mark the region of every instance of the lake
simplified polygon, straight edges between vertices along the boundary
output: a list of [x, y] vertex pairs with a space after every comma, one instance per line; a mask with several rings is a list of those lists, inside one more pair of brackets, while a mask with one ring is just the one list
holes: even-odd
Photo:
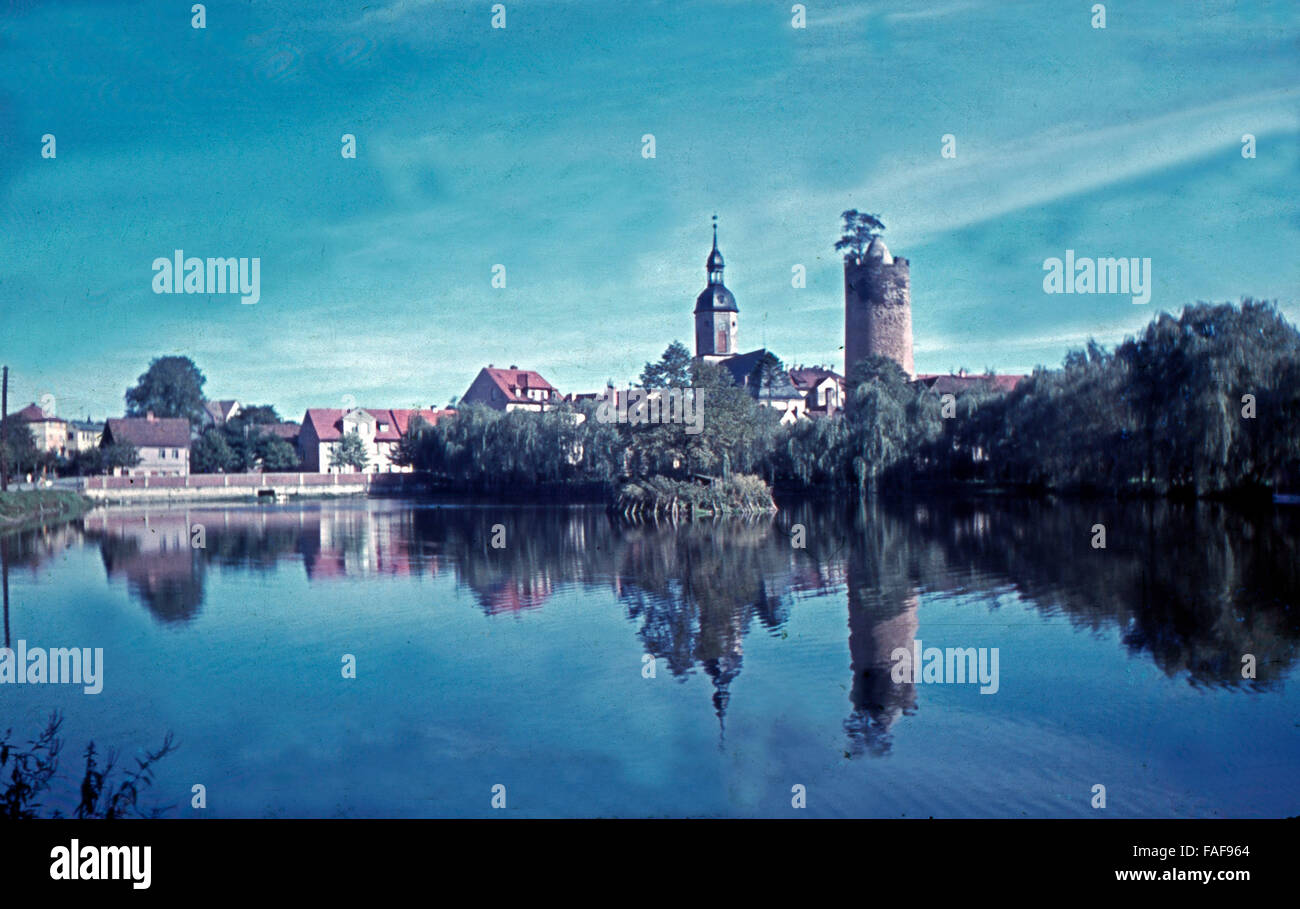
[[[156, 782], [142, 801], [185, 817], [707, 816], [964, 817], [1262, 817], [1300, 814], [1300, 702], [1296, 670], [1300, 629], [1300, 507], [1246, 514], [1215, 505], [1064, 503], [1001, 500], [791, 504], [773, 518], [630, 526], [595, 508], [493, 506], [376, 499], [274, 505], [103, 507], [74, 523], [4, 536], [10, 646], [103, 648], [102, 693], [67, 684], [0, 684], [0, 724], [25, 741], [54, 709], [65, 715], [63, 767], [51, 804], [73, 807], [85, 742], [131, 757], [173, 732], [180, 747], [156, 766]], [[921, 657], [916, 680], [899, 668], [904, 653]], [[192, 785], [206, 786], [207, 808], [190, 807]]]

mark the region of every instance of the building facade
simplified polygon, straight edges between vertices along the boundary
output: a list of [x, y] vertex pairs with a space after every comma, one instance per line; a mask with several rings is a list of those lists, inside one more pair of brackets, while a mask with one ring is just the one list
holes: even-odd
[[140, 459], [136, 466], [129, 468], [115, 468], [115, 473], [130, 476], [176, 476], [189, 474], [190, 438], [190, 422], [183, 418], [159, 418], [150, 413], [144, 417], [108, 419], [100, 442], [104, 447], [122, 442], [135, 447]]
[[806, 412], [809, 417], [835, 416], [845, 407], [846, 390], [844, 377], [828, 368], [820, 366], [799, 366], [790, 370], [790, 379], [796, 389], [803, 394]]
[[555, 388], [535, 371], [520, 369], [512, 364], [508, 369], [496, 368], [490, 365], [482, 369], [457, 404], [461, 406], [480, 404], [500, 411], [529, 410], [540, 412], [548, 410], [562, 402], [563, 398]]
[[[370, 473], [409, 472], [411, 468], [397, 463], [400, 442], [413, 420], [418, 417], [431, 426], [455, 412], [446, 410], [390, 409], [370, 409], [354, 408], [350, 410], [324, 408], [307, 410], [297, 435], [298, 449], [304, 471], [322, 473], [366, 472]], [[365, 456], [365, 467], [335, 465], [335, 453], [340, 450], [344, 437], [354, 433], [360, 440]]]
[[68, 447], [70, 452], [85, 452], [100, 446], [105, 428], [105, 424], [87, 420], [74, 420], [68, 422]]
[[69, 455], [69, 427], [67, 422], [45, 411], [34, 402], [18, 411], [15, 416], [26, 424], [33, 437], [37, 450], [41, 452], [51, 452], [61, 457]]

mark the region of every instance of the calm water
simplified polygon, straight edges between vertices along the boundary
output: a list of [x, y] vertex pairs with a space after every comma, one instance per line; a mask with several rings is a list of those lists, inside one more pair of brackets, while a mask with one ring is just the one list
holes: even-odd
[[[791, 507], [772, 520], [636, 528], [613, 523], [601, 509], [467, 507], [375, 500], [307, 505], [104, 509], [71, 526], [4, 537], [10, 595], [6, 630], [14, 645], [103, 647], [104, 693], [92, 697], [69, 685], [0, 685], [0, 723], [26, 738], [55, 707], [66, 715], [61, 804], [76, 803], [71, 788], [86, 740], [134, 754], [173, 730], [181, 748], [158, 765], [153, 801], [183, 816], [492, 816], [491, 787], [506, 786], [507, 814], [519, 816], [1280, 816], [1300, 813], [1300, 694], [1297, 690], [1300, 508], [1251, 518], [1215, 507], [1007, 503]], [[925, 646], [998, 648], [999, 690], [983, 695], [974, 684], [895, 684], [889, 657], [919, 638]], [[208, 787], [207, 812], [188, 807], [193, 783]], [[1243, 653], [1257, 657], [1258, 679], [1241, 679]], [[1091, 548], [1092, 524], [1105, 523], [1108, 548]], [[793, 785], [807, 787], [807, 809], [791, 809]], [[1094, 784], [1106, 786], [1106, 810], [1090, 807]], [[192, 549], [189, 528], [202, 524], [207, 548]], [[357, 678], [342, 678], [342, 655], [356, 657]], [[793, 524], [805, 526], [806, 549], [792, 547]], [[506, 547], [491, 546], [499, 523]]]

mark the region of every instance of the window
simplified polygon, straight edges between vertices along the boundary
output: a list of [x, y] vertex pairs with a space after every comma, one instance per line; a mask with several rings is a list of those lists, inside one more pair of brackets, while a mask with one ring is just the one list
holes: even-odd
[[717, 334], [717, 353], [727, 353], [727, 332], [725, 328], [719, 330]]
[[177, 449], [173, 449], [172, 452], [172, 457], [175, 459], [179, 459], [179, 450]]
[[165, 459], [166, 457], [166, 450], [164, 449], [159, 449], [159, 455], [160, 459]]

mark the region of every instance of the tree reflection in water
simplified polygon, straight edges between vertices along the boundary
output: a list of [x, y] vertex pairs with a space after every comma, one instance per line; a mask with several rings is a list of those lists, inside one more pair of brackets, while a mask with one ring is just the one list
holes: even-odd
[[[802, 596], [845, 591], [851, 681], [845, 726], [852, 754], [886, 754], [895, 724], [919, 707], [915, 687], [892, 683], [889, 654], [916, 638], [924, 599], [958, 592], [992, 611], [1009, 588], [1043, 614], [1063, 616], [1083, 630], [1118, 630], [1126, 650], [1193, 684], [1254, 691], [1275, 685], [1295, 664], [1300, 614], [1295, 608], [1300, 581], [1300, 511], [1280, 509], [1250, 514], [1206, 503], [1053, 503], [1017, 500], [877, 502], [843, 507], [808, 502], [790, 505], [774, 518], [646, 526], [622, 524], [594, 508], [449, 507], [379, 500], [269, 507], [100, 509], [76, 523], [0, 537], [5, 571], [34, 571], [64, 547], [84, 539], [98, 545], [110, 581], [120, 581], [163, 624], [191, 623], [203, 608], [206, 573], [215, 566], [262, 572], [304, 571], [313, 584], [355, 576], [450, 576], [490, 616], [537, 610], [565, 586], [605, 592], [624, 609], [645, 651], [680, 679], [700, 670], [713, 681], [712, 706], [723, 730], [733, 682], [743, 669], [745, 637], [756, 629], [780, 635]], [[1247, 685], [1240, 676], [1244, 653], [1257, 657], [1259, 679]], [[1106, 524], [1108, 549], [1091, 548], [1091, 526]], [[794, 524], [805, 526], [806, 549], [791, 545]], [[491, 546], [496, 524], [506, 527], [506, 548]], [[204, 526], [204, 548], [191, 546], [197, 525]]]

